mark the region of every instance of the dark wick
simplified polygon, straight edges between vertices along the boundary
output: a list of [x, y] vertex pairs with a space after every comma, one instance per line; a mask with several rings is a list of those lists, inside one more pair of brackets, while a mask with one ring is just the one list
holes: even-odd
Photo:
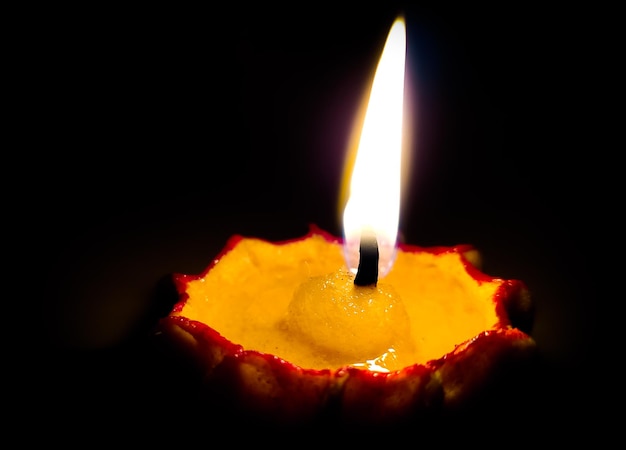
[[375, 234], [370, 231], [366, 231], [361, 234], [359, 264], [355, 279], [354, 280], [354, 284], [360, 286], [373, 286], [377, 285], [378, 275], [379, 251]]

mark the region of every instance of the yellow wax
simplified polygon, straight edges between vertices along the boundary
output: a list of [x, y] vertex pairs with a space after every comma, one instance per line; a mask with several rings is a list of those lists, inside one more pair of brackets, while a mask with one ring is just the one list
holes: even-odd
[[346, 271], [341, 243], [331, 242], [321, 235], [312, 234], [303, 239], [277, 244], [254, 238], [243, 238], [201, 278], [189, 281], [185, 290], [189, 296], [179, 315], [205, 323], [226, 338], [250, 350], [273, 354], [304, 368], [323, 369], [352, 365], [376, 370], [389, 371], [439, 358], [463, 342], [494, 326], [498, 320], [495, 309], [494, 295], [503, 281], [499, 279], [476, 280], [468, 273], [459, 252], [399, 251], [391, 271], [373, 287], [353, 286], [353, 275]]

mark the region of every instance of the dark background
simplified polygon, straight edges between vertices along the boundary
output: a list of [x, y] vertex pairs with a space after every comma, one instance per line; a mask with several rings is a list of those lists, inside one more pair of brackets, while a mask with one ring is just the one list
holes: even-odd
[[[415, 132], [410, 185], [400, 223], [405, 241], [422, 246], [471, 243], [483, 253], [487, 274], [524, 280], [537, 306], [533, 331], [544, 362], [539, 374], [527, 380], [534, 394], [522, 405], [530, 421], [548, 424], [555, 415], [584, 419], [595, 407], [594, 373], [588, 369], [597, 328], [590, 248], [597, 238], [584, 219], [597, 214], [589, 179], [595, 168], [577, 149], [586, 145], [590, 128], [585, 68], [594, 67], [594, 49], [578, 12], [505, 6], [424, 6], [389, 2], [382, 6], [337, 7], [318, 3], [298, 6], [236, 6], [197, 10], [145, 8], [57, 11], [35, 39], [26, 77], [31, 97], [26, 107], [39, 123], [23, 136], [23, 143], [38, 145], [40, 152], [22, 151], [29, 168], [22, 179], [38, 187], [19, 205], [20, 215], [39, 230], [31, 237], [22, 295], [31, 293], [44, 322], [33, 360], [41, 418], [53, 413], [60, 402], [66, 405], [72, 421], [100, 422], [103, 409], [154, 419], [148, 410], [168, 388], [167, 377], [181, 376], [176, 367], [165, 368], [157, 349], [144, 347], [146, 335], [168, 305], [155, 300], [154, 289], [161, 276], [174, 272], [197, 273], [204, 269], [233, 233], [281, 240], [304, 235], [312, 222], [339, 236], [342, 228], [336, 212], [345, 147], [356, 111], [369, 83], [391, 23], [399, 12], [405, 14], [408, 31], [408, 72], [413, 113], [408, 124]], [[167, 409], [162, 420], [176, 422], [176, 414]], [[503, 411], [516, 409], [503, 399]]]

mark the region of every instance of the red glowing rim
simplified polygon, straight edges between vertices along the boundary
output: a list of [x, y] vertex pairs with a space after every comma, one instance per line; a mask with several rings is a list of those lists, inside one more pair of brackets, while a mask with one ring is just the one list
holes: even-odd
[[[510, 317], [511, 310], [527, 291], [525, 284], [519, 280], [505, 280], [487, 275], [482, 272], [467, 260], [464, 253], [476, 249], [472, 245], [464, 244], [447, 247], [443, 246], [421, 247], [400, 242], [398, 249], [405, 252], [425, 252], [433, 254], [458, 253], [466, 272], [478, 282], [503, 281], [494, 296], [494, 303], [499, 321], [491, 328], [457, 345], [455, 349], [439, 358], [423, 363], [417, 363], [395, 371], [379, 372], [348, 366], [335, 369], [314, 369], [300, 367], [275, 355], [254, 350], [248, 350], [224, 337], [216, 330], [204, 323], [181, 316], [171, 315], [163, 319], [165, 324], [177, 326], [190, 334], [200, 341], [209, 342], [222, 348], [225, 354], [236, 359], [244, 359], [252, 354], [262, 357], [275, 369], [281, 371], [285, 370], [306, 375], [341, 377], [345, 375], [365, 377], [375, 379], [411, 374], [422, 374], [436, 370], [451, 359], [457, 358], [461, 352], [471, 346], [481, 348], [489, 345], [493, 348], [498, 349], [510, 346], [512, 341], [532, 339], [526, 332], [514, 327]], [[175, 273], [173, 279], [180, 298], [172, 309], [172, 313], [180, 313], [188, 298], [186, 288], [188, 283], [204, 277], [224, 255], [231, 251], [245, 236], [236, 234], [229, 238], [222, 251], [216, 256], [202, 273], [193, 275]], [[327, 242], [342, 244], [342, 240], [311, 223], [308, 233], [301, 237], [272, 242], [275, 245], [283, 245], [316, 236], [322, 236]]]

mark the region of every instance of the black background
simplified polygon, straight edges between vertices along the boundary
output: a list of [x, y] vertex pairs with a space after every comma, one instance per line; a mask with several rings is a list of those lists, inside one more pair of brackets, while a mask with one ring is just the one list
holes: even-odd
[[[21, 297], [32, 293], [39, 312], [44, 312], [43, 336], [31, 347], [40, 416], [46, 418], [64, 403], [70, 422], [88, 422], [100, 431], [116, 427], [125, 415], [154, 420], [154, 402], [170, 389], [167, 380], [178, 368], [163, 369], [157, 350], [143, 347], [144, 338], [167, 305], [154, 303], [154, 287], [163, 275], [174, 272], [199, 273], [234, 233], [280, 240], [302, 236], [311, 222], [339, 236], [342, 230], [336, 211], [345, 147], [356, 111], [370, 80], [391, 23], [399, 13], [405, 13], [408, 35], [408, 70], [413, 113], [408, 124], [415, 134], [408, 201], [400, 219], [404, 240], [422, 246], [471, 243], [483, 253], [487, 274], [524, 280], [538, 308], [532, 332], [545, 362], [523, 407], [530, 423], [552, 425], [553, 417], [586, 418], [595, 408], [594, 372], [589, 370], [597, 327], [597, 306], [591, 277], [593, 234], [585, 218], [598, 217], [593, 195], [594, 166], [579, 152], [590, 134], [588, 68], [594, 66], [595, 51], [579, 12], [506, 6], [425, 6], [393, 3], [340, 7], [317, 3], [297, 6], [229, 6], [193, 10], [147, 7], [55, 12], [34, 40], [25, 77], [30, 95], [24, 107], [38, 123], [21, 136], [27, 170], [22, 179], [29, 200], [19, 202], [19, 216], [39, 231], [30, 236]], [[168, 408], [160, 413], [165, 424], [180, 419]], [[502, 399], [503, 414], [515, 408]]]

